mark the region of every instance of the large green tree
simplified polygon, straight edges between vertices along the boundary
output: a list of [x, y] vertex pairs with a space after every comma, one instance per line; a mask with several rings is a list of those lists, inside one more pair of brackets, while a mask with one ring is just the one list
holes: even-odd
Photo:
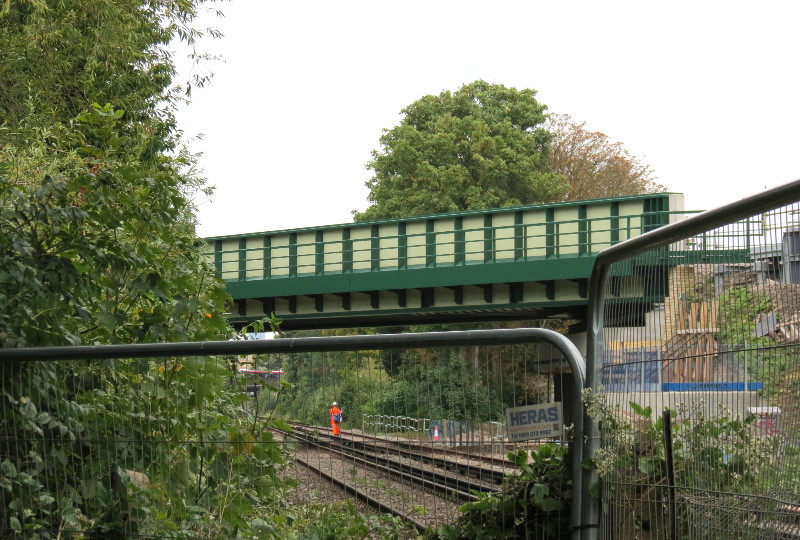
[[384, 132], [380, 140], [381, 149], [373, 152], [373, 158], [368, 165], [375, 173], [368, 182], [370, 206], [363, 212], [354, 212], [358, 221], [540, 203], [559, 199], [569, 190], [562, 177], [552, 171], [549, 164], [548, 147], [551, 137], [544, 127], [546, 107], [536, 100], [534, 90], [519, 90], [479, 80], [451, 92], [425, 96], [403, 109], [403, 119], [399, 125]]
[[203, 180], [193, 172], [193, 157], [183, 151], [173, 112], [182, 93], [172, 80], [175, 69], [167, 46], [178, 37], [191, 41], [199, 35], [190, 26], [203, 0], [38, 1], [12, 0], [0, 7], [0, 158], [0, 204], [1, 250], [0, 298], [6, 308], [0, 318], [0, 336], [5, 346], [195, 339], [224, 333], [221, 284], [212, 278], [195, 243], [192, 199], [203, 187]]

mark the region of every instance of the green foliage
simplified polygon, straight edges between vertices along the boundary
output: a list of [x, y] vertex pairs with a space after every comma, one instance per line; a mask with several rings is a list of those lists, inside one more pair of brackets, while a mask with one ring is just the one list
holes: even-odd
[[[547, 377], [538, 375], [535, 368], [536, 358], [529, 350], [523, 352], [505, 347], [492, 352], [489, 357], [475, 357], [472, 349], [436, 349], [392, 351], [391, 362], [387, 367], [387, 351], [335, 352], [319, 355], [297, 353], [282, 359], [283, 379], [293, 387], [278, 406], [279, 413], [307, 422], [328, 424], [327, 411], [335, 399], [345, 406], [347, 422], [353, 422], [363, 414], [373, 414], [422, 418], [442, 418], [482, 422], [502, 420], [506, 406], [517, 406], [516, 398], [546, 400], [550, 390]], [[507, 402], [501, 401], [500, 395], [506, 396]]]
[[362, 213], [354, 213], [356, 221], [439, 213], [463, 210], [505, 207], [556, 200], [568, 189], [562, 177], [552, 172], [548, 162], [550, 135], [543, 127], [546, 107], [535, 100], [535, 90], [519, 90], [479, 80], [463, 86], [456, 91], [424, 96], [403, 110], [405, 116], [399, 125], [385, 132], [380, 140], [381, 151], [373, 151], [373, 159], [368, 165], [376, 174], [368, 182], [370, 207]]
[[338, 501], [316, 502], [285, 509], [283, 515], [270, 523], [259, 518], [252, 528], [253, 532], [259, 533], [258, 538], [281, 540], [323, 540], [377, 538], [389, 540], [409, 537], [408, 529], [399, 519], [388, 515], [378, 515], [366, 516], [358, 512], [350, 500]]
[[284, 399], [278, 406], [278, 413], [296, 420], [326, 425], [330, 422], [328, 413], [332, 401], [338, 401], [343, 410], [345, 426], [349, 428], [357, 427], [356, 423], [363, 414], [373, 414], [375, 397], [384, 394], [389, 382], [383, 375], [382, 370], [377, 368], [378, 354], [372, 350], [359, 352], [333, 352], [324, 354], [296, 353], [283, 360], [283, 381], [291, 386]]
[[496, 389], [490, 385], [486, 385], [479, 370], [474, 369], [471, 359], [467, 358], [463, 350], [455, 349], [440, 352], [433, 349], [422, 352], [413, 350], [404, 352], [400, 373], [391, 379], [391, 384], [376, 403], [377, 414], [409, 416], [420, 418], [444, 418], [477, 421], [497, 420], [503, 416], [503, 406], [498, 398]]
[[[784, 441], [778, 436], [764, 436], [752, 427], [754, 416], [736, 417], [720, 406], [714, 414], [707, 410], [703, 402], [699, 401], [690, 407], [680, 405], [676, 411], [672, 411], [673, 459], [676, 485], [714, 493], [743, 493], [754, 495], [769, 493], [781, 481], [772, 475], [783, 458]], [[603, 435], [603, 444], [587, 467], [595, 468], [609, 493], [617, 493], [622, 497], [636, 498], [634, 490], [652, 488], [651, 498], [663, 497], [663, 486], [666, 482], [666, 463], [664, 419], [660, 416], [654, 418], [652, 409], [630, 402], [632, 416], [610, 407], [604, 400], [602, 394], [586, 390], [584, 394], [589, 414], [600, 424]]]
[[720, 326], [720, 337], [723, 343], [734, 344], [741, 344], [747, 342], [769, 344], [771, 340], [764, 338], [754, 338], [753, 333], [757, 321], [760, 315], [770, 312], [773, 308], [773, 303], [768, 297], [755, 293], [745, 286], [738, 286], [725, 291], [719, 298], [719, 309], [718, 322]]
[[[30, 345], [182, 340], [226, 333], [225, 321], [220, 314], [227, 297], [220, 282], [213, 278], [193, 235], [191, 208], [182, 191], [193, 181], [178, 174], [179, 162], [139, 163], [120, 149], [123, 113], [110, 107], [93, 105], [68, 128], [56, 124], [44, 140], [33, 133], [24, 148], [8, 143], [0, 149], [0, 162], [5, 156], [11, 173], [0, 177], [1, 202], [0, 228], [10, 233], [0, 237], [0, 282], [5, 310], [0, 317], [0, 334], [6, 347]], [[64, 153], [56, 167], [42, 163], [44, 176], [37, 184], [27, 175], [36, 155], [51, 151]]]
[[[226, 537], [246, 525], [242, 520], [255, 513], [270, 515], [267, 510], [278, 505], [288, 484], [277, 473], [284, 459], [265, 421], [242, 411], [242, 396], [228, 387], [225, 363], [216, 358], [183, 358], [158, 361], [120, 361], [87, 365], [81, 362], [3, 366], [2, 397], [9, 412], [1, 419], [6, 433], [14, 433], [16, 443], [0, 448], [7, 480], [0, 495], [0, 516], [3, 526], [21, 525], [41, 538], [57, 537], [59, 530], [87, 530], [162, 535], [167, 531], [180, 532], [181, 536]], [[147, 478], [146, 485], [135, 485], [136, 476]], [[52, 505], [42, 505], [41, 500], [52, 501]]]
[[569, 535], [572, 491], [567, 447], [549, 443], [528, 452], [522, 448], [507, 457], [521, 468], [519, 474], [508, 477], [501, 494], [479, 494], [479, 500], [462, 505], [461, 510], [465, 515], [453, 525], [445, 525], [427, 537], [448, 540], [523, 538], [533, 538], [552, 539], [563, 538]]
[[[4, 3], [0, 12], [0, 48], [5, 52], [0, 67], [0, 125], [45, 128], [56, 122], [66, 123], [85, 110], [92, 102], [109, 103], [116, 109], [124, 110], [134, 123], [131, 127], [132, 138], [147, 137], [151, 145], [146, 150], [147, 157], [154, 160], [163, 150], [174, 148], [176, 142], [171, 135], [176, 126], [171, 111], [183, 94], [183, 89], [173, 85], [174, 68], [169, 47], [171, 40], [176, 39], [192, 44], [204, 33], [191, 27], [191, 23], [197, 13], [208, 0], [161, 0], [144, 3], [137, 0], [120, 0], [113, 2], [98, 0], [47, 2], [35, 0], [12, 0]], [[194, 82], [202, 85], [203, 79]]]
[[[787, 383], [786, 376], [788, 370], [795, 364], [796, 352], [794, 347], [775, 347], [775, 342], [769, 337], [759, 337], [753, 334], [760, 317], [775, 310], [774, 302], [768, 296], [754, 291], [746, 286], [738, 286], [724, 292], [719, 298], [719, 324], [721, 341], [734, 351], [736, 357], [742, 365], [746, 366], [753, 379], [764, 383], [764, 396], [774, 396], [780, 394]], [[784, 407], [796, 401], [790, 391], [787, 396], [782, 396]]]

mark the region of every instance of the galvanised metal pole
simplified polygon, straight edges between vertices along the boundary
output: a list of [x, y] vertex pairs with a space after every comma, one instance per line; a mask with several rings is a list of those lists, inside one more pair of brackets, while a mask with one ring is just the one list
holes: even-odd
[[[405, 347], [427, 347], [473, 345], [494, 345], [547, 342], [557, 346], [566, 346], [559, 338], [564, 336], [549, 330], [537, 328], [523, 328], [401, 334], [390, 334], [276, 339], [272, 340], [238, 340], [194, 342], [154, 343], [42, 347], [0, 349], [0, 361], [35, 361], [81, 359], [144, 358], [179, 356], [237, 355], [302, 352], [347, 351], [370, 349], [377, 350]], [[585, 367], [581, 360], [580, 372], [585, 374]]]
[[[603, 329], [603, 313], [610, 265], [598, 265], [596, 262], [589, 283], [589, 301], [587, 311], [587, 342], [586, 359], [587, 367], [586, 388], [598, 388], [600, 384], [604, 342]], [[581, 540], [596, 540], [599, 534], [600, 518], [600, 497], [592, 497], [590, 491], [593, 485], [599, 485], [599, 476], [594, 468], [581, 470], [582, 477], [581, 484], [584, 491], [581, 513]], [[595, 421], [589, 417], [584, 407], [583, 429], [584, 427], [583, 452], [584, 459], [592, 459], [600, 446], [600, 436], [599, 427]]]

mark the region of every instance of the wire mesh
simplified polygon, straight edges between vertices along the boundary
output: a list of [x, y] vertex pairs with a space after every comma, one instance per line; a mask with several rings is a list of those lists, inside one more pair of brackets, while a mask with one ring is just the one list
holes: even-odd
[[[599, 420], [603, 444], [595, 459], [603, 486], [602, 538], [787, 538], [800, 536], [797, 427], [800, 390], [800, 296], [798, 204], [791, 204], [615, 262], [609, 273], [604, 309], [602, 391], [590, 396], [593, 417]], [[666, 475], [672, 467], [674, 482]]]
[[[546, 512], [517, 505], [517, 493], [494, 513], [473, 510], [471, 516], [459, 511], [453, 495], [436, 495], [432, 487], [420, 487], [407, 479], [389, 478], [351, 454], [333, 454], [340, 448], [376, 442], [389, 454], [398, 440], [429, 451], [430, 456], [465, 463], [480, 457], [524, 456], [522, 462], [490, 465], [513, 477], [519, 475], [521, 463], [536, 470], [531, 453], [541, 452], [547, 443], [566, 449], [568, 434], [556, 440], [507, 441], [505, 408], [567, 401], [572, 392], [569, 367], [559, 350], [548, 344], [475, 345], [377, 350], [342, 350], [338, 344], [329, 351], [264, 353], [241, 356], [171, 356], [163, 358], [64, 360], [44, 362], [5, 361], [0, 364], [2, 387], [0, 423], [0, 537], [81, 538], [87, 537], [170, 538], [225, 538], [245, 530], [260, 538], [283, 538], [293, 534], [329, 534], [340, 538], [364, 530], [376, 537], [414, 537], [419, 533], [383, 516], [390, 508], [420, 527], [436, 527], [472, 517], [476, 524], [528, 539], [569, 536], [571, 478], [563, 462], [555, 469], [539, 468], [556, 480], [539, 502], [546, 501]], [[342, 410], [340, 440], [323, 445], [330, 431], [332, 402]], [[363, 493], [384, 502], [384, 509], [368, 508]], [[528, 495], [533, 480], [509, 486]], [[566, 404], [563, 417], [568, 424], [575, 412]], [[488, 494], [502, 487], [484, 479]], [[555, 449], [546, 463], [565, 457]], [[431, 471], [442, 466], [429, 462], [420, 466]], [[311, 442], [300, 437], [301, 431], [314, 433]], [[294, 436], [275, 430], [291, 427]], [[332, 486], [332, 479], [350, 487]]]

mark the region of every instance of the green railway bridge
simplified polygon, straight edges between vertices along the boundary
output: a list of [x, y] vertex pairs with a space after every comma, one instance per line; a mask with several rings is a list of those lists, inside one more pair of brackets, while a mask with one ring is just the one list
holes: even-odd
[[[206, 238], [208, 255], [234, 301], [229, 318], [235, 326], [273, 314], [281, 318], [285, 329], [397, 326], [417, 324], [559, 318], [585, 320], [589, 280], [596, 254], [603, 249], [685, 217], [682, 194], [663, 193], [455, 213]], [[711, 261], [714, 252], [694, 245], [665, 250], [662, 271], [640, 268], [634, 260], [618, 273], [620, 287], [614, 291], [615, 300], [630, 303], [629, 320], [619, 324], [633, 324], [656, 302], [663, 301], [669, 265]]]

